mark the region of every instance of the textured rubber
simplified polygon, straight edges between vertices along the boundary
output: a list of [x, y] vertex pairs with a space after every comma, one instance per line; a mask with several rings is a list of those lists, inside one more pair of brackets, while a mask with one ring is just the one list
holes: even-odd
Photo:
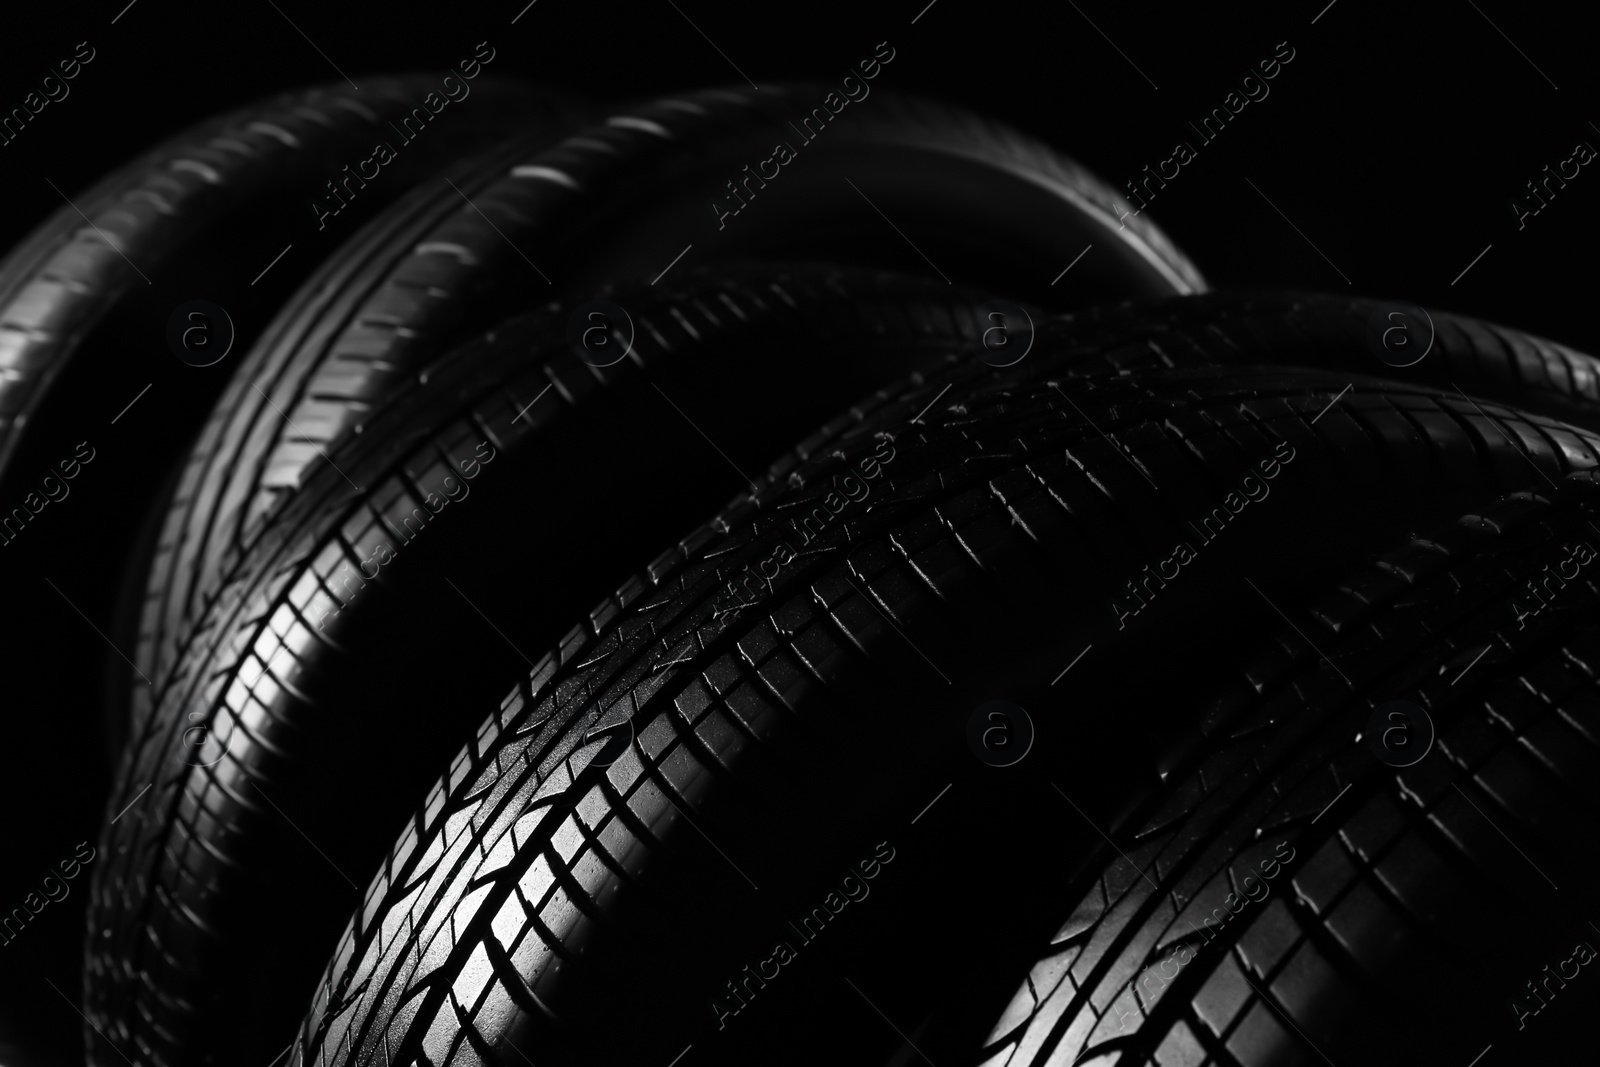
[[[116, 309], [140, 298], [168, 269], [188, 270], [202, 247], [223, 227], [236, 248], [267, 228], [281, 232], [284, 222], [278, 204], [292, 204], [309, 219], [304, 207], [356, 152], [368, 153], [375, 138], [392, 137], [387, 121], [404, 117], [438, 82], [433, 74], [370, 78], [360, 94], [341, 83], [283, 94], [191, 127], [74, 196], [0, 261], [0, 479], [4, 478], [26, 427], [41, 420], [55, 385]], [[551, 95], [485, 76], [470, 105], [405, 153], [350, 206], [354, 215], [367, 216], [446, 160], [469, 148], [499, 140], [510, 129], [553, 117], [558, 109]], [[298, 280], [293, 260], [240, 295], [265, 307], [285, 298]], [[249, 319], [243, 304], [230, 309], [239, 327]], [[94, 354], [126, 358], [120, 337], [115, 352]], [[242, 335], [236, 342], [241, 352], [251, 338]], [[77, 399], [69, 395], [59, 403], [75, 407]]]
[[[263, 518], [345, 434], [360, 431], [368, 410], [451, 344], [550, 295], [586, 296], [612, 280], [657, 278], [692, 244], [698, 251], [675, 270], [707, 257], [724, 261], [797, 255], [836, 258], [843, 241], [859, 248], [863, 231], [882, 236], [875, 264], [926, 272], [926, 263], [876, 214], [881, 206], [926, 254], [963, 264], [960, 281], [1003, 289], [1021, 279], [1068, 301], [1191, 292], [1204, 287], [1199, 274], [1160, 231], [1138, 218], [1119, 230], [1117, 194], [1076, 164], [1032, 139], [964, 111], [882, 92], [839, 116], [793, 166], [719, 231], [709, 205], [740, 167], [768, 153], [797, 110], [824, 95], [817, 86], [699, 92], [628, 110], [542, 151], [503, 153], [471, 170], [472, 180], [424, 188], [377, 220], [305, 285], [244, 363], [193, 450], [153, 559], [134, 660], [150, 679], [170, 670], [190, 624], [205, 613], [223, 572], [259, 537]], [[1092, 239], [1096, 252], [1074, 271], [1076, 289], [1065, 293], [1043, 284]], [[149, 714], [148, 688], [131, 685], [135, 724]], [[1006, 247], [1000, 259], [984, 250]]]
[[[1453, 512], [1492, 486], [1518, 487], [1540, 477], [1526, 455], [1509, 456], [1500, 428], [1547, 443], [1538, 461], [1553, 474], [1596, 463], [1594, 436], [1494, 408], [1492, 425], [1469, 404], [1428, 391], [1357, 380], [1333, 412], [1319, 413], [1344, 382], [1330, 376], [1269, 370], [1071, 378], [1087, 353], [1069, 350], [1002, 377], [967, 361], [854, 408], [774, 467], [767, 483], [624, 583], [507, 695], [416, 808], [339, 942], [290, 1062], [309, 1064], [512, 1062], [515, 1049], [537, 1051], [545, 1063], [667, 1062], [710, 1017], [705, 1002], [754, 930], [736, 905], [742, 878], [795, 888], [793, 905], [899, 801], [905, 783], [959, 741], [968, 709], [995, 691], [1041, 694], [1060, 668], [1052, 656], [1095, 640], [1095, 660], [1124, 658], [1130, 671], [1171, 644], [1216, 638], [1163, 631], [1238, 594], [1239, 578], [1220, 569], [1243, 558], [1264, 586], [1287, 589], [1414, 521]], [[1186, 534], [1182, 521], [1270, 456], [1286, 461], [1264, 519], [1213, 549], [1205, 567], [1161, 593], [1132, 627], [1116, 628], [1117, 580]], [[591, 764], [624, 720], [635, 739], [607, 769]], [[847, 498], [876, 477], [867, 503], [846, 517]], [[1546, 433], [1579, 444], [1580, 452], [1551, 448]], [[805, 541], [798, 518], [821, 528]], [[787, 560], [780, 541], [802, 546]]]
[[[229, 1062], [266, 1042], [286, 1041], [343, 915], [344, 904], [280, 908], [296, 892], [337, 902], [345, 888], [339, 872], [375, 867], [386, 846], [367, 827], [394, 824], [473, 723], [439, 710], [479, 690], [489, 699], [516, 663], [522, 639], [542, 640], [580, 605], [563, 586], [589, 591], [561, 566], [530, 568], [509, 603], [493, 587], [524, 560], [557, 562], [606, 540], [605, 500], [584, 503], [581, 488], [595, 466], [612, 470], [602, 484], [628, 534], [613, 549], [635, 557], [718, 504], [741, 480], [718, 452], [772, 456], [834, 409], [836, 393], [899, 377], [978, 336], [978, 297], [958, 288], [875, 272], [757, 267], [688, 272], [682, 282], [608, 294], [632, 306], [637, 335], [628, 360], [603, 370], [587, 366], [566, 346], [564, 309], [533, 314], [425, 368], [297, 493], [284, 496], [253, 551], [223, 576], [222, 589], [121, 765], [115, 795], [151, 794], [108, 829], [105, 873], [92, 891], [87, 972], [89, 1014], [113, 1042], [159, 1064]], [[719, 417], [771, 379], [786, 383], [748, 426], [728, 425]], [[704, 443], [682, 409], [717, 416], [716, 448]], [[482, 550], [510, 529], [521, 530], [508, 561]], [[550, 522], [551, 513], [580, 511], [585, 523]], [[656, 460], [632, 456], [648, 433]], [[400, 557], [374, 556], [380, 542]]]
[[[1493, 1046], [1495, 1062], [1569, 1062], [1588, 1045], [1595, 993], [1578, 974], [1600, 943], [1589, 902], [1600, 882], [1600, 630], [1593, 622], [1600, 595], [1590, 564], [1600, 543], [1600, 484], [1591, 470], [1494, 503], [1361, 565], [1294, 614], [1300, 623], [1238, 661], [1233, 680], [1190, 711], [1188, 736], [1161, 760], [1166, 783], [1109, 833], [1117, 851], [1082, 880], [1066, 921], [1058, 912], [1027, 975], [975, 1061], [993, 1067], [1051, 1063], [1247, 1067], [1300, 1063], [1389, 1064], [1471, 1062]], [[1373, 709], [1398, 698], [1425, 709], [1438, 735], [1422, 761], [1398, 770], [1377, 759], [1365, 736]]]
[[1206, 365], [1283, 364], [1290, 351], [1295, 365], [1384, 377], [1466, 393], [1554, 416], [1593, 429], [1600, 429], [1600, 359], [1560, 344], [1487, 321], [1436, 311], [1429, 313], [1437, 337], [1429, 354], [1413, 366], [1398, 368], [1383, 364], [1368, 339], [1368, 324], [1375, 311], [1398, 306], [1382, 300], [1317, 294], [1211, 292], [1159, 302], [1124, 302], [1042, 322], [1040, 336], [1091, 344], [1097, 336], [1123, 343], [1105, 356], [1109, 365], [1127, 373]]

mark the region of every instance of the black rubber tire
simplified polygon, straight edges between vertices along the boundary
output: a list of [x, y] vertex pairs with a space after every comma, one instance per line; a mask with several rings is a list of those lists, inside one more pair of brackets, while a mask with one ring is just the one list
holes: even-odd
[[[152, 788], [106, 832], [107, 856], [90, 894], [87, 1013], [114, 1044], [162, 1065], [232, 1061], [289, 1036], [348, 904], [339, 872], [375, 867], [386, 846], [368, 827], [394, 824], [474, 723], [438, 710], [473, 693], [489, 699], [522, 656], [516, 649], [576, 613], [592, 590], [586, 576], [563, 566], [507, 586], [485, 544], [519, 528], [518, 552], [556, 563], [597, 543], [629, 559], [715, 507], [741, 481], [717, 448], [736, 456], [771, 455], [834, 409], [836, 392], [900, 376], [978, 336], [978, 296], [941, 284], [871, 272], [756, 267], [685, 274], [682, 282], [608, 294], [630, 306], [637, 333], [629, 360], [604, 369], [586, 366], [566, 345], [564, 308], [529, 315], [424, 368], [306, 484], [268, 516], [257, 546], [224, 574], [222, 588], [122, 761], [108, 817]], [[375, 511], [399, 524], [460, 460], [471, 460], [476, 440], [489, 441], [494, 474], [473, 483], [458, 505], [426, 519], [429, 537], [417, 546], [375, 525]], [[340, 571], [370, 557], [375, 537], [403, 547], [404, 562], [383, 566], [375, 589], [342, 586], [353, 602], [329, 622], [323, 617]], [[680, 411], [723, 412], [773, 378], [788, 383], [756, 420], [715, 426], [717, 446], [708, 446]], [[304, 631], [285, 667], [251, 659], [263, 621], [293, 618]], [[436, 660], [452, 668], [417, 679], [405, 666]], [[585, 524], [548, 524], [548, 514], [581, 510]], [[644, 432], [663, 438], [630, 462]], [[707, 470], [695, 480], [671, 477], [690, 465]], [[322, 856], [309, 851], [292, 827], [301, 826]], [[434, 629], [442, 616], [461, 620], [443, 633]], [[332, 827], [320, 819], [329, 810], [343, 813]], [[618, 468], [598, 481], [593, 465]], [[506, 474], [520, 463], [524, 483]]]
[[[1600, 936], [1587, 903], [1600, 886], [1600, 587], [1593, 573], [1544, 579], [1600, 545], [1600, 483], [1592, 470], [1505, 499], [1364, 563], [1292, 615], [1299, 633], [1282, 627], [1192, 713], [1187, 736], [1159, 762], [1164, 782], [1107, 832], [1119, 855], [1102, 856], [1038, 932], [1031, 970], [973, 1062], [1010, 1067], [1049, 1063], [1218, 1065], [1470, 1063], [1493, 1047], [1488, 1063], [1567, 1063], [1590, 1048], [1595, 990], [1566, 970], [1593, 960]], [[1399, 770], [1380, 760], [1363, 737], [1374, 709], [1396, 698], [1425, 709], [1438, 736], [1419, 762]]]
[[[796, 167], [719, 233], [706, 205], [721, 181], [769, 149], [771, 139], [801, 105], [823, 98], [823, 86], [699, 92], [629, 109], [544, 151], [497, 157], [460, 184], [470, 203], [444, 184], [423, 189], [378, 220], [305, 285], [244, 363], [193, 450], [152, 563], [134, 661], [153, 680], [172, 668], [189, 627], [208, 610], [221, 574], [259, 537], [262, 519], [346, 433], [360, 432], [366, 412], [452, 343], [534, 304], [526, 292], [577, 297], [613, 281], [657, 277], [690, 242], [715, 261], [837, 253], [835, 238], [867, 232], [882, 237], [868, 265], [926, 271], [926, 263], [875, 212], [881, 206], [924, 253], [980, 273], [973, 284], [1075, 303], [1114, 297], [1192, 292], [1204, 288], [1199, 274], [1160, 231], [1136, 216], [1119, 229], [1117, 194], [1072, 161], [1020, 133], [958, 109], [878, 92], [864, 108], [845, 111]], [[1046, 283], [1088, 242], [1097, 246], [1059, 291]], [[135, 729], [149, 713], [148, 687], [136, 678], [131, 687]], [[546, 265], [560, 284], [550, 287], [533, 261]]]
[[[1294, 352], [1294, 365], [1383, 377], [1455, 391], [1458, 387], [1473, 395], [1559, 418], [1592, 429], [1600, 429], [1600, 360], [1556, 342], [1487, 321], [1439, 311], [1428, 313], [1436, 338], [1430, 352], [1413, 366], [1397, 367], [1383, 363], [1368, 336], [1369, 321], [1401, 304], [1373, 298], [1282, 292], [1212, 292], [1155, 302], [1122, 303], [1045, 320], [1040, 326], [1041, 338], [1070, 337], [1078, 345], [1100, 343], [1108, 365], [1126, 373], [1199, 366], [1244, 366], [1282, 362], [1286, 346]], [[1225, 331], [1225, 339], [1205, 332], [1212, 327]], [[1421, 324], [1407, 321], [1409, 329], [1420, 334]]]
[[[1177, 625], [1239, 593], [1238, 577], [1215, 572], [1241, 559], [1268, 589], [1297, 588], [1408, 523], [1449, 514], [1494, 486], [1523, 486], [1540, 474], [1502, 440], [1468, 405], [1427, 390], [1358, 380], [1334, 412], [1318, 412], [1344, 379], [1280, 370], [1069, 379], [1080, 354], [1068, 351], [1003, 377], [965, 361], [906, 390], [859, 405], [774, 468], [765, 485], [626, 582], [504, 698], [416, 808], [339, 942], [290, 1062], [324, 1067], [389, 1060], [447, 1065], [514, 1061], [511, 1049], [534, 1050], [548, 1064], [668, 1061], [712, 1027], [706, 1001], [786, 912], [803, 912], [827, 890], [821, 879], [871, 851], [872, 835], [972, 759], [961, 740], [969, 711], [992, 696], [1039, 703], [1071, 650], [1095, 643], [1084, 669], [1137, 678], [1151, 656], [1207, 663], [1227, 636], [1225, 624], [1195, 636]], [[1184, 534], [1180, 520], [1274, 453], [1274, 438], [1293, 454], [1270, 527], [1235, 535], [1119, 636], [1107, 607], [1118, 579]], [[823, 500], [829, 479], [888, 447], [878, 501], [830, 529], [767, 593], [739, 591], [732, 580], [775, 552], [787, 507]], [[754, 1048], [730, 1030], [703, 1054], [718, 1062], [810, 1063], [840, 1049], [841, 1035], [791, 1010]], [[1596, 437], [1496, 410], [1519, 435], [1570, 434], [1594, 466]], [[624, 719], [637, 739], [608, 770], [589, 765]], [[544, 907], [535, 923], [517, 897], [519, 883]], [[946, 878], [952, 908], [971, 895], [966, 881]], [[751, 909], [748, 878], [759, 879], [762, 905]], [[1551, 454], [1552, 475], [1566, 468], [1571, 452]], [[700, 834], [674, 829], [677, 808]], [[930, 406], [927, 425], [907, 421]]]
[[[0, 261], [0, 347], [7, 373], [0, 377], [0, 489], [12, 496], [7, 478], [26, 432], [82, 429], [81, 395], [113, 365], [126, 362], [126, 333], [133, 316], [162, 337], [166, 314], [195, 292], [217, 293], [217, 260], [269, 244], [262, 266], [290, 235], [310, 247], [316, 236], [306, 205], [342, 166], [388, 132], [387, 121], [402, 117], [438, 84], [434, 74], [371, 78], [359, 94], [342, 82], [281, 94], [195, 125], [121, 167], [56, 211]], [[502, 139], [510, 130], [562, 114], [553, 95], [487, 76], [476, 87], [475, 102], [399, 158], [352, 203], [339, 228], [354, 226], [460, 152]], [[314, 251], [308, 246], [249, 286], [247, 277], [225, 287], [241, 353], [257, 327], [294, 288]], [[192, 405], [169, 408], [167, 418], [178, 420]], [[222, 382], [214, 372], [206, 404]]]
[[[381, 359], [352, 368], [351, 353], [323, 347], [290, 366], [274, 365], [278, 389], [269, 397], [255, 383], [267, 373], [260, 364], [306, 343], [305, 331], [339, 330], [317, 316], [339, 323], [363, 294], [361, 282], [382, 273], [396, 255], [402, 259], [418, 251], [418, 238], [453, 211], [462, 196], [477, 196], [511, 161], [537, 151], [551, 140], [554, 132], [543, 123], [530, 123], [531, 131], [449, 164], [434, 182], [412, 188], [344, 242], [286, 300], [226, 382], [198, 434], [189, 434], [179, 455], [176, 479], [143, 495], [146, 525], [126, 568], [136, 585], [118, 597], [113, 644], [135, 650], [132, 665], [118, 655], [105, 660], [114, 699], [107, 705], [103, 732], [113, 763], [120, 757], [132, 725], [150, 712], [150, 689], [145, 679], [157, 678], [159, 634], [176, 641], [179, 631], [161, 629], [160, 604], [183, 603], [182, 578], [202, 568], [175, 566], [181, 555], [217, 545], [189, 528], [215, 516], [219, 494], [239, 489], [244, 469], [258, 474], [256, 486], [271, 475], [240, 459], [240, 466], [220, 462], [221, 441], [231, 433], [274, 434], [285, 418], [282, 395], [306, 387], [310, 375], [313, 389], [332, 390], [330, 382], [368, 374], [382, 385], [347, 408], [365, 412], [382, 403], [382, 388], [403, 389], [408, 378], [385, 377], [389, 365]], [[315, 398], [293, 410], [294, 427], [321, 426]], [[318, 443], [306, 454], [319, 458], [329, 450]], [[249, 442], [237, 442], [240, 456], [250, 457]], [[349, 332], [361, 332], [361, 317], [358, 313]]]

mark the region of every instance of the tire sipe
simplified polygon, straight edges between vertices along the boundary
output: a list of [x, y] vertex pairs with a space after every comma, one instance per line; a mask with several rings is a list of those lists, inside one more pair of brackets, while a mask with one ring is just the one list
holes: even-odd
[[[825, 897], [832, 879], [884, 844], [930, 877], [877, 883], [878, 917], [830, 953], [802, 953], [793, 990], [890, 958], [899, 960], [886, 1016], [916, 1012], [912, 1040], [943, 1025], [922, 1003], [950, 996], [951, 956], [995, 964], [978, 939], [929, 938], [927, 915], [962, 915], [974, 888], [926, 856], [978, 855], [991, 830], [916, 859], [906, 823], [944, 783], [959, 783], [983, 804], [1016, 803], [1016, 783], [975, 762], [964, 741], [970, 712], [999, 697], [1036, 710], [1038, 754], [1022, 767], [1049, 767], [1090, 797], [1154, 788], [1176, 679], [1207, 673], [1264, 614], [1240, 573], [1289, 603], [1414, 524], [1440, 520], [1496, 493], [1597, 463], [1596, 437], [1550, 420], [1455, 398], [1424, 387], [1270, 367], [1176, 370], [1134, 378], [1093, 367], [1095, 351], [1064, 347], [1002, 374], [965, 360], [864, 401], [774, 467], [764, 484], [624, 582], [505, 694], [414, 809], [334, 950], [290, 1062], [328, 1067], [398, 1060], [447, 1065], [514, 1061], [518, 1049], [552, 1064], [668, 1061], [690, 1044], [714, 1062], [813, 1063], [859, 1040], [844, 1024], [818, 1026], [799, 992], [740, 1001], [725, 991], [791, 918]], [[1179, 539], [1197, 539], [1201, 552], [1144, 604], [1124, 589]], [[1212, 538], [1186, 529], [1245, 479], [1278, 479]], [[1073, 676], [1093, 694], [1117, 693], [1118, 746], [1102, 746], [1104, 699], [1069, 699], [1051, 684], [1080, 649]], [[1503, 433], [1584, 443], [1505, 463]], [[847, 518], [827, 497], [846, 477], [874, 484]], [[1099, 840], [1085, 828], [1042, 880], [1048, 886]], [[850, 1063], [889, 1057], [893, 1033], [876, 1047], [850, 1045]], [[1266, 326], [1241, 318], [1219, 340]], [[915, 901], [915, 923], [893, 918]]]

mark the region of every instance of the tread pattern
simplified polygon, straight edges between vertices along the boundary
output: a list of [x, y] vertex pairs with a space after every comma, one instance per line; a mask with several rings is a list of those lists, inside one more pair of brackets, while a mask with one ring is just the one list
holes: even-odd
[[[1325, 458], [1357, 484], [1397, 479], [1412, 488], [1421, 471], [1397, 457], [1409, 447], [1383, 423], [1415, 413], [1448, 467], [1461, 459], [1443, 438], [1464, 433], [1479, 464], [1494, 450], [1467, 405], [1428, 392], [1356, 386], [1347, 417], [1315, 425], [1310, 376], [1169, 374], [1162, 385], [1096, 377], [1075, 382], [1084, 414], [1075, 416], [1049, 376], [1071, 361], [1064, 356], [1000, 384], [967, 366], [967, 383], [925, 428], [907, 429], [904, 422], [939, 394], [940, 376], [863, 404], [776, 467], [765, 488], [692, 534], [601, 605], [502, 702], [420, 804], [340, 941], [291, 1061], [304, 1064], [492, 1062], [531, 1029], [555, 1041], [562, 1015], [583, 1011], [584, 946], [603, 938], [616, 897], [643, 893], [638, 879], [677, 847], [678, 812], [706, 827], [761, 791], [769, 769], [784, 766], [782, 742], [841, 696], [841, 680], [866, 660], [907, 656], [896, 678], [918, 677], [887, 617], [935, 662], [990, 661], [968, 615], [993, 620], [997, 601], [1061, 600], [1062, 571], [1085, 584], [1084, 547], [1093, 540], [1159, 544], [1174, 517], [1100, 433], [1129, 448], [1127, 458], [1158, 478], [1219, 484], [1230, 453], [1277, 438]], [[886, 471], [885, 497], [842, 528], [835, 555], [824, 551], [752, 606], [731, 604], [722, 586], [770, 550], [786, 504], [811, 506], [823, 492], [804, 489], [885, 436], [905, 458]], [[587, 766], [604, 741], [584, 739], [624, 715], [633, 718], [636, 742], [605, 771]], [[1533, 479], [1488, 462], [1487, 483]], [[1395, 464], [1371, 464], [1362, 449], [1395, 449]], [[1104, 607], [1067, 600], [1063, 614], [1097, 613]], [[731, 777], [746, 784], [732, 803], [723, 798]], [[1061, 623], [1041, 640], [1065, 648]]]
[[[359, 96], [342, 82], [283, 94], [201, 123], [133, 160], [72, 200], [84, 211], [65, 204], [0, 262], [0, 472], [5, 469], [27, 422], [34, 420], [51, 387], [86, 336], [126, 294], [146, 285], [134, 263], [150, 274], [219, 217], [247, 203], [286, 192], [308, 195], [355, 146], [369, 146], [374, 128], [407, 112], [437, 81], [426, 74], [375, 78]], [[469, 140], [508, 126], [513, 107], [526, 117], [552, 106], [547, 95], [486, 76], [479, 90], [485, 95], [459, 130]], [[460, 151], [464, 136], [448, 136], [399, 161], [390, 188], [432, 167], [441, 153]], [[383, 194], [372, 192], [368, 204]]]
[[[251, 868], [264, 819], [276, 833], [282, 807], [295, 807], [284, 782], [289, 749], [317, 742], [329, 711], [308, 695], [329, 672], [354, 670], [337, 617], [324, 632], [312, 625], [353, 593], [348, 577], [381, 539], [404, 545], [406, 517], [421, 513], [429, 526], [470, 520], [471, 511], [431, 513], [424, 499], [486, 439], [498, 452], [529, 453], [553, 430], [664, 364], [685, 360], [718, 339], [763, 331], [802, 346], [808, 371], [822, 373], [864, 347], [887, 365], [875, 375], [893, 377], [973, 336], [977, 296], [875, 272], [758, 268], [687, 275], [683, 283], [620, 295], [632, 308], [638, 333], [629, 359], [608, 369], [589, 368], [566, 348], [561, 309], [502, 325], [467, 351], [452, 353], [420, 371], [418, 387], [368, 415], [371, 432], [349, 442], [332, 468], [283, 501], [254, 551], [224, 577], [223, 589], [180, 665], [156, 696], [158, 711], [128, 746], [115, 790], [130, 797], [152, 780], [151, 796], [107, 830], [105, 874], [92, 890], [87, 971], [90, 1015], [116, 1045], [136, 1048], [155, 1063], [174, 1062], [197, 1013], [227, 1016], [209, 1002], [225, 995], [208, 976], [217, 952], [235, 953], [251, 934], [239, 926], [242, 898], [269, 904], [291, 890], [283, 874]], [[186, 737], [196, 726], [207, 731], [204, 749], [185, 761]], [[278, 814], [252, 796], [251, 783], [265, 787]], [[405, 584], [405, 573], [386, 570], [385, 582]], [[352, 495], [346, 473], [368, 488]], [[458, 737], [446, 719], [438, 729]]]
[[[1395, 1064], [1471, 1058], [1512, 1027], [1507, 1001], [1526, 995], [1518, 983], [1586, 932], [1581, 905], [1598, 883], [1600, 632], [1591, 622], [1600, 591], [1593, 573], [1562, 585], [1530, 622], [1518, 616], [1538, 601], [1526, 588], [1577, 539], [1595, 543], [1600, 481], [1588, 470], [1540, 491], [1516, 493], [1363, 564], [1310, 604], [1305, 634], [1286, 631], [1239, 664], [1236, 682], [1212, 699], [1182, 750], [1169, 754], [1167, 785], [1112, 835], [1125, 856], [1098, 867], [992, 1031], [980, 1060], [987, 1067], [1050, 1063], [1236, 1067], [1313, 1061]], [[1398, 697], [1427, 709], [1439, 734], [1433, 751], [1412, 767], [1396, 770], [1379, 762], [1359, 738], [1374, 707]], [[1294, 853], [1262, 904], [1242, 903], [1243, 880], [1283, 844]], [[1511, 913], [1516, 923], [1484, 922], [1485, 916]], [[1400, 996], [1408, 1010], [1388, 1011]]]
[[[448, 187], [421, 189], [376, 222], [307, 284], [246, 359], [190, 455], [151, 566], [135, 659], [144, 675], [155, 679], [176, 664], [190, 628], [219, 593], [218, 577], [253, 544], [278, 501], [302, 482], [343, 435], [360, 431], [371, 407], [408, 381], [420, 365], [493, 319], [527, 306], [517, 289], [531, 279], [521, 249], [564, 250], [572, 257], [557, 273], [580, 277], [617, 248], [579, 249], [572, 242], [601, 211], [645, 202], [669, 180], [705, 170], [712, 146], [735, 148], [769, 140], [798, 104], [819, 95], [810, 87], [778, 88], [761, 92], [710, 90], [637, 107], [538, 152], [527, 146], [466, 169], [457, 182], [473, 202], [466, 204]], [[866, 152], [897, 145], [926, 151], [930, 159], [983, 160], [1053, 191], [1066, 218], [1082, 218], [1115, 231], [1118, 197], [1080, 166], [1027, 137], [961, 110], [884, 93], [859, 117], [846, 112], [824, 150]], [[1112, 256], [1136, 260], [1149, 293], [1203, 289], [1201, 276], [1157, 229], [1139, 219], [1108, 245]], [[134, 728], [152, 712], [146, 687], [133, 685]]]
[[1284, 351], [1296, 352], [1296, 365], [1392, 378], [1454, 391], [1458, 386], [1477, 396], [1558, 417], [1592, 429], [1600, 427], [1600, 359], [1558, 343], [1487, 321], [1441, 312], [1430, 312], [1437, 337], [1424, 360], [1407, 368], [1392, 368], [1379, 361], [1366, 340], [1367, 318], [1386, 301], [1318, 294], [1225, 292], [1176, 297], [1155, 304], [1127, 302], [1054, 318], [1041, 324], [1041, 336], [1089, 343], [1097, 336], [1118, 339], [1122, 347], [1105, 351], [1106, 364], [1126, 374], [1207, 365], [1282, 364]]

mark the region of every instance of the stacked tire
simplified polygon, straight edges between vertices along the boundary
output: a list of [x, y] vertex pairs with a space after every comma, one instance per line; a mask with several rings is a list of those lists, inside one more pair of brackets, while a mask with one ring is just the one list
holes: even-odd
[[[91, 527], [137, 500], [141, 520], [104, 553], [91, 613], [110, 635], [100, 736], [114, 759], [90, 895], [82, 977], [88, 1061], [176, 1067], [273, 1061], [308, 1067], [746, 1063], [1239, 1065], [1467, 1062], [1488, 1047], [1530, 1063], [1578, 1048], [1585, 970], [1600, 936], [1583, 905], [1600, 875], [1595, 547], [1600, 530], [1600, 363], [1551, 341], [1451, 313], [1427, 315], [1423, 357], [1398, 368], [1372, 337], [1400, 304], [1307, 294], [1211, 293], [1186, 255], [1098, 179], [1051, 148], [960, 109], [885, 94], [840, 116], [781, 179], [728, 181], [820, 87], [704, 91], [605, 107], [506, 82], [458, 133], [351, 201], [365, 213], [236, 302], [235, 357], [173, 377], [188, 412], [132, 432], [152, 462], [77, 513]], [[119, 239], [99, 245], [60, 215], [0, 264], [5, 323], [30, 331], [25, 373], [5, 380], [0, 482], [51, 442], [120, 328], [157, 321], [161, 296], [135, 289], [136, 262], [193, 281], [215, 264], [209, 229], [237, 218], [282, 236], [274, 212], [409, 95], [400, 77], [377, 105], [322, 88], [217, 119], [136, 160], [78, 201]]]

